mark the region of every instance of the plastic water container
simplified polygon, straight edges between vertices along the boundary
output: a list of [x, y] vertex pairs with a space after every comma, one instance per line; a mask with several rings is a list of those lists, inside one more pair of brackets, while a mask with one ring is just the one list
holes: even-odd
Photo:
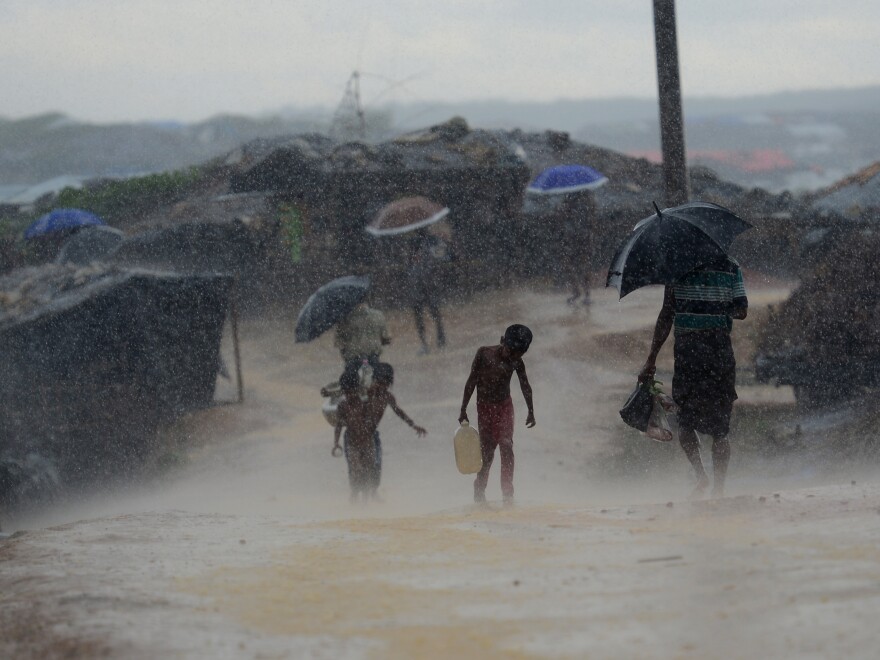
[[[345, 398], [337, 380], [322, 388], [321, 393], [325, 398], [322, 408], [322, 413], [325, 419], [331, 426], [335, 427], [338, 419], [338, 404]], [[372, 382], [373, 368], [365, 360], [358, 370], [358, 374], [360, 379], [361, 389], [360, 396], [362, 401], [367, 401], [367, 391]]]
[[482, 467], [482, 454], [480, 446], [479, 434], [477, 430], [470, 426], [468, 422], [464, 421], [456, 432], [453, 439], [456, 464], [459, 471], [463, 474], [473, 474], [479, 472]]

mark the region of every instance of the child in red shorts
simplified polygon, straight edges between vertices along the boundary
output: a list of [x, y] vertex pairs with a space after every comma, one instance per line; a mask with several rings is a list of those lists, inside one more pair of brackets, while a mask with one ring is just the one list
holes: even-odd
[[483, 465], [474, 482], [474, 502], [485, 502], [485, 491], [496, 446], [501, 457], [501, 487], [505, 504], [512, 503], [514, 494], [513, 481], [514, 464], [513, 441], [514, 410], [510, 390], [510, 383], [513, 373], [517, 374], [528, 411], [526, 426], [530, 428], [535, 425], [531, 388], [522, 359], [532, 340], [532, 333], [525, 325], [515, 324], [508, 327], [498, 345], [479, 348], [473, 361], [469, 377], [465, 385], [459, 422], [468, 421], [466, 409], [475, 388], [477, 392], [478, 427], [483, 461]]

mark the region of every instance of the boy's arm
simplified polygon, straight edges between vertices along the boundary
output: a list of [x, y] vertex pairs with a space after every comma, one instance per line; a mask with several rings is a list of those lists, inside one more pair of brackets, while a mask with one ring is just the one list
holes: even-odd
[[337, 450], [341, 452], [342, 449], [339, 441], [343, 425], [341, 422], [337, 422], [337, 424], [334, 430], [334, 444], [330, 454], [337, 455]]
[[334, 444], [331, 453], [334, 456], [342, 454], [342, 449], [339, 442], [342, 430], [346, 426], [344, 410], [344, 401], [337, 406], [337, 421], [334, 430]]
[[652, 380], [656, 371], [656, 359], [673, 326], [675, 314], [674, 309], [675, 300], [672, 287], [668, 284], [665, 289], [663, 304], [656, 323], [651, 348], [647, 359], [639, 375], [639, 382], [645, 383]]
[[748, 309], [748, 300], [746, 294], [743, 277], [741, 270], [737, 267], [736, 278], [733, 293], [733, 298], [731, 316], [733, 319], [742, 320], [747, 317]]
[[536, 423], [534, 415], [532, 395], [532, 389], [528, 380], [524, 363], [521, 360], [516, 368], [516, 372], [519, 380], [521, 389], [528, 408], [528, 413], [526, 421], [526, 426], [530, 428], [534, 427]]
[[477, 375], [481, 362], [481, 350], [478, 350], [472, 364], [470, 373], [465, 385], [459, 419], [459, 423], [469, 421], [466, 410], [471, 397], [477, 384]]
[[395, 413], [399, 417], [412, 428], [414, 429], [419, 437], [426, 435], [427, 431], [422, 427], [417, 425], [398, 405], [394, 396], [389, 394], [389, 405]]

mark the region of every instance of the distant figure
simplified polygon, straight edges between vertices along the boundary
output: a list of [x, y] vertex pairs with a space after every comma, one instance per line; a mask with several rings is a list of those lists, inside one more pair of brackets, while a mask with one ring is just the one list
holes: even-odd
[[365, 303], [361, 303], [344, 319], [337, 324], [334, 345], [339, 349], [347, 370], [352, 367], [357, 368], [366, 360], [372, 366], [378, 363], [383, 347], [391, 342], [384, 314], [380, 311], [370, 307]]
[[510, 383], [513, 373], [517, 374], [528, 411], [526, 426], [530, 428], [535, 425], [531, 388], [522, 359], [532, 340], [532, 333], [525, 325], [516, 324], [508, 327], [498, 345], [478, 348], [464, 390], [459, 422], [469, 421], [466, 410], [473, 391], [477, 389], [477, 413], [483, 464], [474, 481], [474, 502], [486, 502], [485, 492], [496, 446], [501, 456], [501, 485], [504, 502], [508, 504], [512, 503], [514, 494], [513, 480], [514, 468], [513, 436], [514, 409], [510, 391]]
[[423, 427], [419, 426], [397, 405], [395, 397], [389, 390], [394, 378], [393, 368], [385, 363], [379, 363], [374, 368], [373, 381], [364, 399], [360, 393], [360, 380], [355, 370], [346, 370], [340, 379], [340, 386], [345, 396], [337, 411], [337, 422], [334, 432], [334, 453], [340, 448], [339, 441], [342, 429], [345, 428], [343, 452], [347, 460], [352, 502], [360, 497], [376, 499], [381, 478], [382, 460], [382, 449], [378, 426], [388, 406], [421, 437], [428, 433]]
[[426, 306], [435, 323], [437, 348], [442, 348], [447, 344], [438, 300], [437, 279], [437, 258], [435, 251], [443, 248], [441, 240], [427, 235], [412, 238], [409, 247], [409, 265], [407, 273], [409, 293], [418, 335], [421, 342], [420, 354], [428, 354], [429, 347], [426, 337], [423, 314]]
[[674, 372], [671, 395], [680, 409], [677, 415], [680, 444], [696, 472], [697, 484], [691, 497], [703, 496], [710, 483], [702, 462], [697, 432], [711, 435], [714, 475], [713, 496], [720, 498], [723, 494], [731, 447], [727, 438], [733, 401], [738, 397], [735, 389], [736, 367], [730, 336], [733, 319], [746, 319], [748, 304], [741, 270], [735, 260], [725, 257], [715, 263], [705, 265], [685, 275], [672, 285], [666, 286], [663, 304], [657, 320], [650, 352], [639, 376], [640, 382], [652, 382], [656, 371], [655, 362], [660, 350], [674, 325]]
[[595, 229], [597, 210], [593, 195], [589, 190], [584, 190], [566, 196], [561, 204], [558, 216], [561, 222], [560, 232], [561, 248], [561, 265], [567, 284], [571, 287], [572, 294], [567, 300], [568, 305], [575, 305], [580, 297], [582, 305], [590, 305], [590, 277], [593, 237]]

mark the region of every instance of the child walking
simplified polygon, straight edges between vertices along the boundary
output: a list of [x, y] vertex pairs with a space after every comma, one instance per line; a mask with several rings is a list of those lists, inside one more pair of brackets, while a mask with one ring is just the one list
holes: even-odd
[[363, 500], [379, 498], [377, 492], [381, 479], [382, 449], [378, 426], [388, 406], [421, 437], [428, 432], [422, 427], [417, 425], [397, 404], [396, 399], [389, 389], [393, 383], [394, 374], [393, 369], [388, 363], [378, 363], [373, 370], [372, 383], [368, 390], [366, 400], [360, 397], [360, 380], [356, 371], [347, 369], [340, 379], [340, 386], [346, 399], [339, 403], [337, 411], [338, 418], [334, 434], [334, 453], [339, 449], [339, 440], [343, 427], [345, 429], [343, 450], [347, 460], [352, 502], [356, 501], [360, 495]]
[[469, 421], [466, 410], [475, 388], [477, 392], [477, 414], [483, 465], [474, 482], [474, 502], [486, 502], [485, 492], [496, 446], [501, 456], [501, 486], [504, 503], [509, 504], [513, 503], [514, 489], [513, 485], [514, 463], [513, 440], [514, 410], [510, 390], [510, 381], [515, 371], [528, 409], [526, 426], [530, 428], [535, 425], [531, 388], [522, 358], [532, 342], [532, 332], [525, 325], [515, 324], [508, 327], [498, 345], [481, 347], [477, 351], [464, 390], [459, 422]]

